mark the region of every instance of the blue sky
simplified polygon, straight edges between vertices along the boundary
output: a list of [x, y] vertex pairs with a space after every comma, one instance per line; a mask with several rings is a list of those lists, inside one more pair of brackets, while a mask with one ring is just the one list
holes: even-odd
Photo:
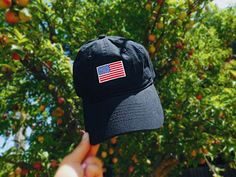
[[[236, 0], [214, 0], [213, 2], [220, 8], [222, 9], [234, 4], [235, 6], [236, 4]], [[2, 146], [5, 142], [5, 141], [0, 135], [0, 154], [8, 149], [14, 145], [13, 138], [14, 137], [11, 137], [7, 140], [6, 145], [3, 149]]]

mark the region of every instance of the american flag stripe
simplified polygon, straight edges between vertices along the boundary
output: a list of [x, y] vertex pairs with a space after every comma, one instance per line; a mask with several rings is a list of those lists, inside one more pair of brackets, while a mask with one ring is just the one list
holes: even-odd
[[123, 74], [115, 74], [117, 75], [113, 75], [106, 77], [105, 77], [99, 80], [102, 81], [106, 81], [108, 79], [112, 79], [113, 77], [117, 77], [121, 78], [119, 76], [123, 77]]
[[123, 62], [121, 61], [118, 61], [114, 62], [100, 66], [97, 67], [97, 71], [99, 83], [101, 83], [116, 79], [124, 77], [126, 77], [126, 74], [124, 69]]

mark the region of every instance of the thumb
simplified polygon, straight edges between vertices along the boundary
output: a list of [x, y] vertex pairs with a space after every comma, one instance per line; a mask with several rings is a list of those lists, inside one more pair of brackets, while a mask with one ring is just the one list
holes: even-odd
[[88, 133], [84, 133], [84, 134], [80, 143], [74, 150], [70, 155], [72, 159], [70, 159], [79, 163], [81, 163], [85, 158], [90, 149], [89, 135]]

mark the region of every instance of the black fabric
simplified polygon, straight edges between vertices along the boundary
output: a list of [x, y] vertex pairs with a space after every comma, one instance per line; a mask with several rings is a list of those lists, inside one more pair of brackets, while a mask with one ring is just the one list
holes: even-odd
[[125, 133], [130, 132], [142, 130], [147, 130], [156, 129], [162, 126], [164, 118], [163, 113], [158, 95], [153, 84], [141, 91], [127, 94], [125, 95], [108, 98], [104, 101], [95, 103], [91, 103], [85, 100], [83, 102], [86, 131], [88, 131], [91, 137], [91, 144], [96, 144], [114, 136]]
[[[153, 81], [155, 77], [155, 73], [148, 53], [144, 46], [129, 39], [117, 36], [108, 36], [102, 35], [95, 39], [91, 40], [81, 46], [73, 65], [73, 75], [74, 85], [77, 95], [81, 97], [83, 101], [85, 128], [90, 134], [91, 144], [96, 144], [116, 135], [141, 130], [146, 130], [159, 128], [163, 123], [164, 117], [160, 101], [157, 93], [153, 85]], [[126, 75], [127, 76], [102, 83], [98, 81], [97, 67], [110, 63], [122, 60]]]
[[[125, 39], [121, 37], [106, 37], [101, 39], [98, 39], [82, 46], [78, 54], [74, 63], [74, 82], [76, 91], [79, 96], [84, 97], [105, 97], [113, 94], [120, 93], [125, 93], [126, 91], [141, 88], [145, 86], [148, 82], [152, 82], [155, 76], [149, 57], [145, 48], [139, 44], [133, 41]], [[102, 84], [99, 84], [97, 74], [96, 67], [109, 63], [119, 61], [123, 61], [124, 66], [127, 76], [119, 79], [115, 80], [115, 82], [106, 82]]]

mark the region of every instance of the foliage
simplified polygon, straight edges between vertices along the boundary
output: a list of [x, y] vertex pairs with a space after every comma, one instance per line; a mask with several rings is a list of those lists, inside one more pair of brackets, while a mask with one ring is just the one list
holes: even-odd
[[[49, 1], [35, 0], [23, 8], [14, 1], [10, 9], [18, 14], [25, 12], [28, 18], [13, 24], [9, 24], [4, 20], [5, 10], [0, 11], [0, 103], [0, 134], [7, 139], [12, 136], [16, 136], [16, 146], [3, 153], [0, 160], [0, 176], [6, 176], [21, 173], [22, 176], [53, 176], [59, 161], [78, 144], [80, 137], [79, 131], [83, 126], [83, 113], [80, 100], [76, 95], [73, 87], [71, 66], [80, 46], [85, 42], [96, 37], [100, 34], [119, 35], [132, 39], [143, 44], [148, 50], [154, 65], [157, 77], [155, 83], [165, 112], [165, 122], [163, 127], [157, 131], [147, 132], [139, 132], [114, 138], [102, 144], [99, 155], [105, 163], [106, 174], [116, 176], [148, 176], [152, 173], [158, 176], [179, 176], [184, 168], [208, 164], [214, 174], [220, 174], [215, 162], [219, 158], [231, 168], [236, 168], [235, 150], [236, 146], [235, 127], [235, 94], [236, 63], [229, 45], [236, 40], [235, 32], [236, 30], [235, 7], [221, 11], [210, 4], [208, 0], [182, 1], [168, 0], [146, 1], [142, 0], [84, 1], [59, 1], [53, 0]], [[25, 140], [21, 140], [20, 132], [24, 135]]]

